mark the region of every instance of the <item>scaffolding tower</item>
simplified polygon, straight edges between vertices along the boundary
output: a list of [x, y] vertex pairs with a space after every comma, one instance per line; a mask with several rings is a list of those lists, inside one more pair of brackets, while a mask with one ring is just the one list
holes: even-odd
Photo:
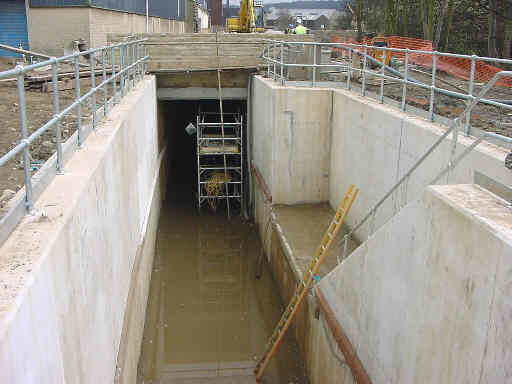
[[[196, 133], [197, 137], [198, 195], [198, 210], [206, 201], [214, 209], [220, 201], [225, 201], [228, 217], [231, 209], [238, 205], [241, 213], [243, 194], [243, 136], [242, 132], [243, 122], [243, 116], [239, 113], [224, 113], [222, 119], [220, 113], [212, 112], [200, 112], [197, 117]], [[214, 185], [218, 185], [217, 193], [211, 193]]]

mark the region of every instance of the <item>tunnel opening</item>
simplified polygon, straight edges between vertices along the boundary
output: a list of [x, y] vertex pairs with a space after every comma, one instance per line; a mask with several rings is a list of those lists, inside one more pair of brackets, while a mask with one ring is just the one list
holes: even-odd
[[[195, 206], [199, 211], [222, 214], [240, 215], [243, 211], [248, 189], [247, 177], [248, 173], [245, 138], [247, 134], [246, 114], [247, 109], [245, 100], [227, 100], [222, 103], [223, 114], [221, 123], [219, 100], [188, 100], [184, 101], [160, 101], [159, 105], [164, 141], [167, 146], [168, 185], [166, 199], [170, 205]], [[202, 136], [197, 136], [199, 129]]]
[[[198, 123], [196, 118], [200, 112], [218, 113], [219, 100], [197, 101], [161, 101], [158, 106], [162, 134], [167, 145], [167, 160], [168, 178], [166, 200], [161, 211], [147, 307], [141, 355], [138, 368], [138, 383], [225, 383], [242, 384], [255, 382], [253, 371], [266, 343], [279, 319], [284, 308], [279, 296], [279, 289], [273, 278], [268, 264], [264, 263], [262, 276], [257, 280], [256, 273], [262, 249], [256, 226], [251, 224], [240, 214], [243, 207], [234, 208], [230, 217], [226, 213], [226, 204], [222, 201], [215, 210], [207, 204], [198, 209], [198, 183], [197, 135], [187, 133], [186, 127], [191, 123]], [[279, 352], [269, 366], [264, 380], [269, 383], [307, 383], [305, 371], [293, 333], [289, 331]], [[223, 113], [246, 115], [246, 101], [227, 101], [223, 103]], [[247, 160], [242, 157], [243, 172], [247, 172]], [[245, 137], [247, 128], [244, 122], [241, 134]], [[243, 143], [242, 154], [247, 149]]]

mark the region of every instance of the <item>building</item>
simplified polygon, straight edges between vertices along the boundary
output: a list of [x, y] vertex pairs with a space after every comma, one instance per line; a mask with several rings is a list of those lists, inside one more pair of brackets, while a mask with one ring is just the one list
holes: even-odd
[[[29, 47], [28, 27], [27, 18], [27, 5], [24, 0], [4, 0], [0, 2], [0, 43], [12, 46], [28, 49]], [[0, 56], [13, 56], [16, 54], [6, 51], [0, 50]]]
[[[62, 55], [67, 47], [70, 47], [73, 40], [83, 39], [92, 47], [106, 45], [108, 33], [172, 32], [176, 33], [193, 32], [193, 15], [189, 15], [187, 9], [192, 8], [187, 5], [194, 0], [149, 0], [148, 19], [146, 21], [146, 0], [1, 0], [0, 5], [0, 43], [17, 46], [51, 55]], [[13, 55], [4, 51], [0, 55]]]
[[277, 26], [279, 18], [285, 16], [289, 17], [293, 20], [300, 20], [304, 26], [310, 29], [323, 29], [327, 29], [331, 19], [337, 15], [343, 13], [338, 9], [309, 9], [293, 8], [293, 2], [290, 7], [291, 8], [273, 7], [269, 8], [266, 15], [266, 22], [268, 26]]

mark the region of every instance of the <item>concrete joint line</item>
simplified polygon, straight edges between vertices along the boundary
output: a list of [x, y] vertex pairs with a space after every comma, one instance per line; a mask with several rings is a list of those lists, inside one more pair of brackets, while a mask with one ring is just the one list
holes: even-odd
[[144, 239], [150, 215], [151, 208], [154, 197], [155, 190], [159, 176], [160, 171], [163, 158], [167, 150], [167, 144], [162, 150], [159, 155], [157, 160], [157, 164], [154, 176], [153, 177], [152, 185], [150, 195], [150, 199], [145, 210], [145, 216], [141, 226], [140, 236], [139, 238], [138, 245], [141, 245]]

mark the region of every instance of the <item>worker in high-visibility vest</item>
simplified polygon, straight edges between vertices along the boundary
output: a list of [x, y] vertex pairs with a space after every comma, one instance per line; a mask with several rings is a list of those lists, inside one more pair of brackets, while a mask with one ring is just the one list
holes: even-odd
[[300, 22], [294, 30], [294, 33], [297, 34], [306, 34], [307, 32], [307, 28], [305, 28]]

